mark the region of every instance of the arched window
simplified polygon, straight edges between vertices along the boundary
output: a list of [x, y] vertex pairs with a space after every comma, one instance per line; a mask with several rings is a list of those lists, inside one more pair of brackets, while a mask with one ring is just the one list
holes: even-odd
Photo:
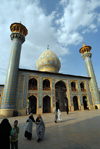
[[85, 86], [83, 82], [82, 83], [81, 81], [80, 86], [82, 92], [86, 92]]
[[75, 82], [71, 82], [71, 89], [72, 91], [76, 91], [76, 83]]
[[82, 81], [80, 84], [81, 91], [84, 90], [84, 83]]
[[43, 90], [50, 90], [50, 81], [47, 79], [46, 78], [43, 82]]
[[34, 78], [33, 78], [29, 80], [29, 90], [37, 90], [37, 80]]

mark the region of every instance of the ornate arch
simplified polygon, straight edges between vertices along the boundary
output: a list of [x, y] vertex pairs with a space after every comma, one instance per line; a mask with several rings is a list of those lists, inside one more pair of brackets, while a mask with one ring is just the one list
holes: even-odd
[[49, 96], [51, 98], [52, 95], [50, 94], [43, 94], [42, 96], [42, 100], [45, 96]]
[[29, 93], [31, 94], [28, 94], [27, 98], [31, 97], [32, 95], [36, 97], [37, 99], [38, 97], [38, 95], [33, 93]]
[[67, 90], [67, 84], [64, 80], [58, 79], [56, 80], [55, 81], [55, 86], [56, 84], [56, 83], [60, 82], [60, 81], [64, 83], [66, 87]]

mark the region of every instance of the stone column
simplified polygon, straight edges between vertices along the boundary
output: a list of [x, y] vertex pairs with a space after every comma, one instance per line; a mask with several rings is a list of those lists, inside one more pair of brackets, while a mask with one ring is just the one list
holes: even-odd
[[15, 108], [16, 91], [17, 80], [18, 76], [18, 71], [20, 58], [21, 46], [24, 41], [25, 41], [25, 37], [27, 34], [27, 30], [25, 26], [24, 26], [20, 23], [13, 23], [10, 27], [10, 28], [12, 32], [10, 36], [12, 41], [12, 44], [10, 56], [8, 66], [6, 78], [4, 90], [3, 95], [1, 107], [1, 114], [5, 116], [12, 116], [13, 112], [13, 111]]
[[91, 47], [90, 46], [86, 46], [84, 43], [83, 46], [80, 50], [80, 52], [84, 61], [85, 61], [85, 63], [87, 71], [87, 75], [92, 78], [90, 80], [91, 88], [92, 96], [94, 100], [94, 103], [97, 104], [95, 105], [100, 104], [99, 94], [96, 80], [95, 74], [93, 68], [93, 66], [91, 60], [92, 55], [90, 51], [91, 49]]

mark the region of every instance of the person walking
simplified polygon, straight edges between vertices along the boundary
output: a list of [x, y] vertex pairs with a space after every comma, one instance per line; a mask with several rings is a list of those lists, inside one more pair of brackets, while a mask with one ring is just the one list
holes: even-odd
[[58, 119], [61, 123], [62, 120], [61, 113], [60, 109], [58, 109]]
[[25, 134], [24, 135], [27, 139], [31, 140], [32, 136], [32, 129], [33, 121], [35, 124], [35, 121], [32, 113], [30, 113], [30, 114], [26, 120], [25, 130]]
[[8, 120], [9, 119], [4, 118], [6, 119], [3, 119], [0, 125], [0, 149], [10, 149], [10, 133], [12, 129], [12, 128]]
[[12, 128], [14, 133], [13, 134], [12, 136], [11, 134], [11, 149], [18, 149], [18, 139], [19, 127], [17, 126], [18, 124], [18, 120], [16, 120], [15, 119], [14, 124]]
[[55, 116], [54, 119], [55, 123], [57, 123], [57, 117], [58, 119], [57, 112], [57, 107], [54, 111]]
[[37, 123], [36, 128], [36, 137], [38, 142], [40, 142], [40, 140], [44, 138], [45, 129], [45, 125], [43, 120], [40, 114], [37, 116], [36, 123]]

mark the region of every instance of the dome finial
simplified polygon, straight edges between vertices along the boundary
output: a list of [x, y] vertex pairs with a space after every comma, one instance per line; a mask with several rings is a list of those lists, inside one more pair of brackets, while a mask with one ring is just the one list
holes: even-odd
[[83, 43], [83, 47], [85, 47], [86, 46], [84, 42]]
[[49, 49], [49, 45], [47, 45], [47, 49]]

